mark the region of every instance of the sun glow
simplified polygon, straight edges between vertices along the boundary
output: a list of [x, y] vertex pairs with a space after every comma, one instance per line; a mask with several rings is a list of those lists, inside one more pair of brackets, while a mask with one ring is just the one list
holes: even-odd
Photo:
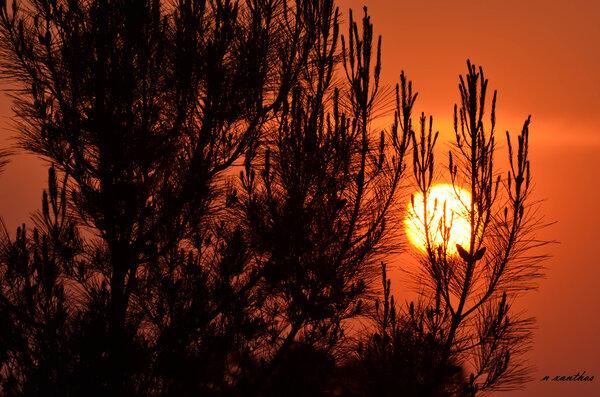
[[[444, 235], [447, 235], [447, 246], [448, 254], [457, 254], [456, 243], [468, 250], [470, 244], [471, 230], [468, 213], [471, 203], [471, 194], [465, 190], [448, 184], [439, 184], [432, 186], [427, 195], [426, 206], [424, 206], [424, 196], [420, 192], [416, 194], [408, 205], [405, 221], [406, 234], [410, 242], [421, 251], [425, 252], [427, 244], [427, 235], [429, 235], [430, 247], [435, 248], [444, 244]], [[427, 212], [427, 223], [428, 233], [425, 233], [425, 208]]]

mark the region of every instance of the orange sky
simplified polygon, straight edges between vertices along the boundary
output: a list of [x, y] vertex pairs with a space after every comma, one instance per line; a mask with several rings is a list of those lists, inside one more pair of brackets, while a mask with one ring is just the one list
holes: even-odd
[[[538, 319], [533, 350], [527, 358], [537, 369], [534, 381], [528, 384], [525, 391], [495, 394], [514, 397], [537, 396], [600, 396], [600, 285], [600, 258], [593, 249], [599, 245], [600, 211], [597, 206], [600, 179], [594, 171], [600, 170], [600, 75], [600, 23], [600, 3], [580, 0], [559, 1], [523, 0], [485, 1], [477, 0], [408, 0], [398, 1], [370, 0], [367, 4], [376, 35], [382, 34], [382, 79], [389, 84], [396, 84], [401, 70], [405, 70], [419, 94], [416, 109], [434, 115], [434, 129], [439, 129], [443, 145], [451, 137], [453, 104], [459, 99], [458, 75], [466, 72], [466, 59], [484, 67], [491, 89], [498, 89], [497, 114], [500, 158], [506, 156], [505, 129], [517, 134], [527, 116], [531, 113], [530, 148], [535, 198], [546, 200], [541, 206], [547, 220], [558, 222], [540, 233], [539, 238], [561, 241], [546, 251], [554, 256], [547, 262], [547, 278], [540, 281], [540, 290], [525, 296], [515, 305]], [[582, 371], [596, 378], [592, 383], [559, 382], [540, 382], [541, 376], [572, 375]], [[349, 7], [354, 9], [355, 18], [362, 16], [364, 1], [344, 0], [338, 3], [346, 21]], [[391, 276], [399, 296], [406, 290], [402, 273]], [[440, 155], [439, 162], [447, 159]]]
[[[600, 259], [593, 249], [600, 244], [597, 227], [600, 223], [600, 211], [596, 205], [600, 187], [596, 170], [600, 170], [600, 72], [600, 23], [600, 3], [581, 0], [506, 0], [502, 1], [460, 0], [372, 0], [367, 3], [376, 33], [383, 36], [383, 79], [385, 84], [395, 84], [403, 68], [419, 93], [416, 109], [434, 115], [434, 128], [441, 130], [441, 149], [450, 135], [453, 104], [458, 100], [458, 75], [466, 71], [466, 59], [483, 66], [492, 88], [498, 89], [497, 117], [501, 156], [505, 156], [504, 129], [517, 133], [527, 115], [532, 114], [530, 151], [536, 199], [546, 199], [542, 206], [546, 219], [557, 223], [540, 234], [541, 239], [561, 241], [547, 251], [554, 256], [547, 263], [547, 278], [540, 282], [540, 291], [526, 296], [517, 304], [539, 320], [533, 350], [529, 355], [530, 362], [537, 367], [536, 380], [527, 385], [526, 391], [498, 394], [509, 396], [600, 396], [600, 318]], [[28, 214], [39, 207], [46, 177], [40, 161], [30, 155], [16, 155], [0, 177], [0, 214], [10, 230], [28, 220]], [[3, 96], [0, 100], [0, 145], [7, 146], [6, 138], [13, 133], [8, 126], [11, 113], [9, 99]], [[572, 375], [582, 371], [597, 378], [592, 383], [540, 382], [541, 376]], [[343, 0], [338, 2], [346, 20], [349, 6], [360, 18], [364, 1]], [[403, 292], [402, 275], [398, 272], [392, 276], [397, 295]]]

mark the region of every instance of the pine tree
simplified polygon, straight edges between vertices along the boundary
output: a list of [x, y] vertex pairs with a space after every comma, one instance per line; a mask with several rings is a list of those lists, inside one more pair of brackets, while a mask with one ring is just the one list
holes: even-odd
[[[244, 314], [246, 307], [230, 307], [240, 302], [237, 291], [229, 291], [230, 282], [246, 269], [228, 268], [231, 255], [240, 255], [235, 236], [226, 234], [231, 226], [219, 227], [223, 174], [253, 144], [270, 118], [277, 112], [306, 62], [308, 47], [315, 34], [315, 13], [310, 2], [285, 3], [259, 0], [246, 2], [187, 0], [168, 5], [157, 1], [64, 1], [42, 0], [25, 3], [0, 3], [2, 74], [18, 84], [15, 101], [21, 147], [45, 158], [54, 165], [41, 219], [46, 227], [49, 216], [59, 217], [71, 234], [48, 236], [38, 229], [31, 239], [23, 227], [14, 242], [6, 238], [5, 282], [16, 290], [2, 290], [6, 320], [23, 332], [7, 335], [2, 372], [7, 392], [18, 394], [34, 389], [63, 394], [66, 388], [78, 395], [77, 386], [115, 395], [156, 392], [175, 393], [180, 375], [169, 367], [174, 361], [184, 364], [201, 356], [216, 371], [192, 386], [216, 388], [226, 380], [228, 364], [214, 365], [202, 350], [209, 348], [223, 363], [234, 348], [229, 345], [236, 323], [217, 328], [226, 318]], [[54, 257], [50, 238], [64, 238], [63, 245], [75, 244], [70, 260], [45, 263], [46, 257]], [[69, 354], [59, 366], [47, 361], [50, 374], [39, 363], [47, 358], [46, 348]], [[16, 315], [40, 320], [36, 322], [16, 322]], [[37, 281], [47, 269], [48, 278]], [[58, 341], [70, 349], [56, 348]], [[66, 181], [59, 190], [56, 180]], [[16, 276], [11, 267], [21, 269]]]
[[[449, 154], [448, 175], [456, 193], [461, 187], [470, 193], [471, 200], [462, 200], [460, 210], [451, 213], [446, 207], [446, 203], [428, 201], [435, 174], [434, 151], [438, 133], [432, 135], [431, 118], [427, 129], [424, 115], [421, 121], [421, 134], [413, 134], [414, 176], [423, 201], [416, 206], [414, 196], [409, 212], [421, 207], [424, 214], [419, 214], [426, 252], [419, 258], [422, 271], [417, 274], [417, 281], [424, 287], [418, 311], [411, 306], [408, 316], [416, 328], [436, 337], [442, 346], [432, 384], [438, 384], [453, 362], [461, 362], [470, 379], [462, 389], [467, 394], [520, 387], [527, 379], [528, 369], [522, 358], [530, 343], [533, 319], [520, 317], [511, 310], [512, 303], [523, 292], [536, 286], [535, 282], [542, 274], [541, 262], [545, 257], [534, 250], [547, 243], [535, 239], [535, 233], [543, 224], [536, 206], [531, 200], [531, 179], [528, 145], [530, 117], [526, 120], [514, 149], [510, 134], [506, 132], [510, 169], [504, 179], [495, 166], [496, 145], [495, 124], [496, 91], [490, 107], [490, 123], [487, 127], [483, 117], [486, 106], [488, 81], [482, 71], [467, 61], [468, 75], [460, 77], [461, 104], [454, 108], [455, 145]], [[468, 246], [451, 247], [451, 227], [459, 216], [468, 221], [470, 234]], [[434, 221], [436, 211], [443, 214], [438, 225]], [[436, 240], [435, 234], [443, 237]]]
[[[397, 384], [404, 392], [428, 395], [457, 391], [466, 394], [521, 383], [524, 374], [513, 358], [521, 352], [530, 322], [512, 317], [510, 301], [540, 274], [538, 258], [522, 254], [537, 244], [529, 235], [538, 224], [529, 208], [528, 120], [514, 152], [509, 140], [511, 170], [503, 186], [493, 167], [495, 113], [492, 101], [492, 130], [484, 130], [482, 119], [487, 81], [470, 63], [466, 83], [461, 77], [461, 106], [454, 121], [457, 143], [450, 157], [449, 174], [454, 185], [469, 187], [474, 202], [467, 211], [472, 230], [470, 244], [451, 255], [447, 238], [440, 246], [427, 245], [421, 280], [430, 288], [406, 311], [395, 311], [384, 267], [383, 303], [373, 304], [381, 260], [394, 247], [399, 190], [406, 175], [405, 156], [412, 142], [414, 175], [425, 198], [434, 176], [433, 150], [436, 140], [422, 115], [420, 136], [413, 131], [412, 110], [416, 97], [403, 72], [397, 86], [393, 126], [381, 132], [370, 127], [382, 96], [380, 40], [374, 46], [372, 25], [365, 9], [361, 32], [350, 14], [348, 37], [339, 37], [339, 13], [333, 1], [223, 0], [182, 0], [174, 3], [134, 0], [32, 0], [28, 4], [0, 2], [0, 71], [19, 86], [14, 93], [20, 148], [41, 156], [50, 163], [48, 183], [33, 229], [19, 228], [14, 239], [6, 230], [0, 241], [0, 321], [6, 325], [0, 333], [0, 381], [4, 395], [289, 395], [286, 384], [296, 384], [298, 395], [335, 395], [351, 344], [352, 318], [375, 314], [377, 327], [358, 359], [386, 370], [371, 376], [362, 391], [388, 392]], [[467, 357], [474, 357], [474, 368], [463, 365]]]
[[[350, 13], [349, 35], [341, 40], [341, 59], [338, 55], [338, 14], [331, 2], [325, 2], [321, 14], [333, 16], [325, 20], [309, 53], [307, 65], [268, 134], [254, 152], [248, 154], [239, 182], [241, 193], [234, 189], [230, 194], [238, 200], [233, 210], [244, 223], [244, 230], [255, 265], [262, 273], [260, 316], [267, 320], [268, 338], [263, 355], [265, 376], [273, 374], [304, 346], [310, 346], [318, 353], [339, 359], [347, 344], [348, 320], [363, 314], [373, 292], [372, 281], [376, 278], [378, 260], [390, 246], [389, 235], [400, 182], [405, 169], [404, 156], [409, 144], [408, 129], [399, 129], [397, 124], [386, 132], [371, 131], [372, 114], [378, 98], [380, 70], [380, 39], [374, 52], [372, 25], [365, 9], [361, 34]], [[344, 65], [346, 78], [335, 81], [336, 67]]]

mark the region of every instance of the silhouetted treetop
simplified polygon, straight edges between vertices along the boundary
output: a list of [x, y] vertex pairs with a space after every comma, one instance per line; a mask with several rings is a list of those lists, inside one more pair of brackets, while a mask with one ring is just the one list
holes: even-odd
[[[0, 0], [0, 76], [11, 83], [19, 148], [44, 158], [49, 165], [48, 183], [31, 228], [20, 227], [14, 237], [5, 230], [0, 237], [0, 385], [5, 395], [207, 395], [211, 396], [362, 395], [406, 393], [410, 395], [467, 395], [521, 382], [525, 373], [514, 359], [522, 352], [531, 324], [514, 316], [509, 308], [518, 288], [531, 285], [540, 272], [538, 258], [522, 255], [537, 243], [528, 237], [537, 221], [529, 210], [528, 119], [514, 147], [509, 138], [510, 171], [504, 184], [493, 167], [495, 111], [493, 98], [491, 129], [483, 126], [487, 81], [469, 62], [467, 77], [460, 80], [461, 105], [455, 109], [456, 144], [448, 158], [451, 183], [470, 189], [474, 201], [468, 210], [472, 233], [469, 246], [458, 246], [458, 256], [449, 254], [447, 238], [440, 246], [429, 243], [422, 258], [423, 299], [403, 310], [394, 304], [384, 261], [398, 249], [407, 173], [406, 157], [411, 149], [415, 182], [425, 199], [434, 182], [432, 118], [413, 123], [412, 111], [417, 96], [403, 71], [394, 94], [381, 87], [381, 36], [376, 40], [367, 10], [358, 22], [350, 11], [347, 35], [340, 34], [340, 14], [333, 0], [179, 0], [174, 2], [133, 0]], [[373, 120], [388, 104], [395, 114], [386, 129], [374, 128]], [[441, 226], [425, 224], [426, 233]], [[372, 320], [362, 334], [357, 329]], [[7, 157], [0, 151], [0, 168]]]

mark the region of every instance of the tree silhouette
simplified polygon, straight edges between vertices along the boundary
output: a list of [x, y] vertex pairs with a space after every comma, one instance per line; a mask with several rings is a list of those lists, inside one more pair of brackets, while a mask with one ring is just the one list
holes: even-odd
[[[461, 105], [455, 107], [454, 127], [456, 142], [449, 154], [448, 173], [456, 194], [458, 188], [464, 187], [471, 193], [471, 202], [461, 201], [461, 209], [450, 212], [445, 203], [437, 202], [432, 205], [428, 200], [435, 171], [433, 150], [438, 134], [432, 135], [431, 118], [427, 130], [425, 116], [421, 120], [421, 135], [413, 134], [413, 168], [418, 191], [422, 194], [423, 208], [420, 215], [425, 251], [420, 261], [422, 271], [417, 274], [417, 280], [423, 286], [421, 312], [418, 316], [412, 304], [409, 317], [418, 329], [424, 328], [442, 342], [441, 354], [437, 365], [439, 378], [451, 362], [461, 362], [471, 376], [463, 391], [470, 393], [509, 389], [520, 386], [527, 378], [527, 366], [519, 357], [529, 345], [532, 320], [521, 318], [510, 311], [513, 300], [521, 293], [535, 286], [535, 279], [541, 276], [543, 256], [534, 254], [532, 250], [546, 243], [535, 239], [535, 231], [543, 225], [535, 207], [530, 201], [531, 179], [528, 153], [529, 117], [518, 137], [518, 147], [514, 151], [509, 132], [507, 136], [510, 170], [503, 179], [494, 166], [494, 155], [496, 151], [495, 124], [496, 91], [493, 96], [490, 114], [490, 127], [486, 127], [483, 121], [488, 81], [484, 77], [483, 70], [468, 63], [468, 74], [460, 79]], [[452, 222], [459, 217], [468, 220], [470, 227], [469, 246], [450, 247]], [[439, 224], [432, 221], [436, 212], [443, 214]], [[416, 211], [415, 198], [408, 210]], [[435, 234], [443, 237], [436, 241]]]
[[[347, 321], [363, 313], [365, 304], [372, 292], [371, 282], [376, 274], [376, 262], [389, 242], [386, 237], [404, 167], [403, 159], [409, 144], [409, 131], [396, 125], [386, 133], [374, 134], [370, 130], [371, 116], [379, 88], [380, 62], [380, 43], [377, 48], [376, 61], [372, 62], [372, 26], [366, 12], [362, 22], [362, 36], [350, 13], [348, 45], [342, 37], [342, 57], [337, 56], [338, 14], [331, 2], [324, 2], [321, 14], [332, 16], [325, 20], [308, 55], [308, 61], [274, 125], [257, 148], [247, 154], [239, 182], [241, 193], [236, 189], [230, 192], [231, 209], [244, 224], [243, 228], [254, 265], [261, 273], [260, 288], [263, 295], [259, 313], [266, 326], [267, 338], [261, 358], [265, 360], [264, 377], [277, 374], [279, 368], [309, 346], [317, 353], [338, 357], [346, 339]], [[346, 81], [334, 81], [335, 69], [341, 61], [345, 67]], [[306, 359], [304, 366], [313, 365]]]
[[54, 168], [49, 169], [49, 190], [43, 194], [43, 209], [35, 217], [38, 226], [30, 237], [24, 225], [18, 229], [13, 240], [5, 229], [1, 240], [0, 259], [2, 265], [0, 275], [2, 286], [0, 313], [4, 326], [1, 337], [2, 349], [2, 393], [9, 395], [23, 394], [28, 395], [42, 394], [49, 389], [61, 394], [71, 389], [77, 389], [76, 385], [69, 386], [66, 374], [70, 371], [67, 367], [72, 361], [71, 355], [77, 352], [77, 337], [73, 333], [74, 320], [71, 316], [68, 298], [69, 292], [65, 289], [63, 268], [77, 269], [76, 256], [80, 253], [81, 241], [73, 224], [65, 216], [66, 203], [64, 186], [59, 186]]
[[[381, 262], [383, 287], [372, 313], [372, 326], [361, 340], [356, 354], [342, 364], [342, 374], [338, 381], [344, 383], [343, 395], [356, 396], [382, 395], [439, 396], [473, 396], [495, 390], [511, 390], [527, 382], [529, 369], [521, 355], [529, 348], [533, 319], [520, 317], [510, 310], [512, 301], [525, 291], [535, 287], [535, 280], [542, 275], [542, 262], [546, 256], [536, 254], [536, 249], [548, 243], [535, 239], [535, 232], [544, 225], [535, 204], [530, 201], [531, 179], [528, 152], [528, 117], [518, 138], [518, 147], [514, 151], [508, 131], [507, 136], [510, 170], [504, 180], [494, 167], [495, 141], [495, 92], [491, 107], [491, 128], [485, 128], [483, 121], [487, 84], [482, 71], [467, 62], [469, 72], [466, 78], [460, 77], [461, 107], [455, 107], [455, 129], [456, 143], [449, 155], [449, 178], [462, 207], [458, 209], [447, 208], [447, 202], [429, 200], [435, 177], [434, 149], [439, 133], [433, 134], [433, 119], [420, 115], [420, 133], [413, 132], [410, 117], [404, 123], [410, 130], [413, 153], [413, 172], [419, 198], [413, 195], [407, 210], [416, 221], [408, 223], [421, 238], [424, 248], [423, 252], [416, 251], [420, 266], [413, 274], [420, 287], [419, 300], [401, 308], [394, 302], [385, 264]], [[409, 115], [416, 96], [402, 74], [396, 115]], [[453, 225], [461, 217], [470, 223], [469, 247], [451, 247]], [[461, 197], [459, 189], [464, 187], [469, 190], [473, 198], [470, 202]]]
[[[487, 82], [470, 64], [467, 82], [461, 81], [462, 105], [455, 126], [457, 145], [450, 157], [451, 182], [470, 187], [474, 204], [467, 210], [472, 228], [470, 247], [457, 247], [459, 257], [450, 253], [447, 240], [439, 246], [428, 245], [422, 261], [423, 300], [397, 313], [383, 266], [383, 301], [374, 304], [380, 262], [393, 248], [399, 212], [398, 193], [405, 175], [404, 158], [412, 142], [414, 175], [425, 198], [432, 184], [434, 139], [422, 115], [420, 136], [413, 131], [412, 110], [416, 97], [403, 72], [396, 90], [394, 122], [386, 131], [375, 131], [371, 123], [387, 93], [379, 86], [381, 37], [375, 50], [372, 25], [365, 9], [361, 30], [350, 13], [348, 37], [339, 36], [339, 13], [333, 1], [221, 0], [142, 1], [134, 0], [32, 0], [27, 4], [0, 2], [0, 63], [3, 76], [19, 84], [14, 93], [20, 147], [43, 157], [50, 164], [47, 189], [31, 230], [21, 227], [13, 238], [6, 229], [0, 241], [0, 333], [0, 379], [4, 395], [336, 395], [343, 389], [350, 395], [392, 394], [395, 389], [414, 395], [470, 394], [524, 379], [510, 357], [520, 352], [529, 321], [509, 317], [510, 301], [520, 287], [529, 287], [539, 271], [537, 259], [522, 254], [537, 242], [527, 237], [537, 223], [528, 209], [529, 177], [526, 122], [515, 157], [509, 142], [512, 171], [506, 180], [506, 205], [499, 207], [501, 184], [492, 167], [495, 95], [492, 107], [492, 132], [484, 132], [482, 118]], [[374, 314], [376, 326], [355, 360], [346, 360], [353, 347], [353, 319]], [[366, 380], [354, 390], [342, 387], [357, 370]], [[466, 356], [476, 357], [470, 380], [464, 377]], [[425, 221], [426, 234], [440, 228]]]
[[[0, 5], [3, 74], [21, 84], [15, 96], [21, 146], [51, 161], [66, 182], [59, 196], [53, 195], [52, 180], [49, 195], [54, 214], [81, 231], [83, 241], [69, 261], [52, 263], [46, 298], [48, 302], [66, 302], [65, 315], [73, 328], [54, 326], [64, 344], [72, 342], [71, 337], [82, 337], [78, 350], [48, 380], [59, 395], [62, 376], [70, 376], [67, 385], [77, 384], [77, 378], [90, 381], [87, 387], [106, 391], [114, 395], [152, 390], [170, 392], [173, 382], [164, 376], [178, 377], [167, 368], [173, 361], [165, 351], [176, 354], [199, 342], [201, 346], [183, 354], [192, 359], [212, 345], [212, 338], [227, 338], [215, 346], [227, 350], [232, 326], [214, 329], [212, 323], [237, 314], [245, 308], [228, 309], [234, 303], [225, 288], [230, 279], [239, 275], [240, 269], [223, 272], [234, 249], [222, 245], [232, 238], [218, 227], [222, 174], [244, 153], [283, 102], [306, 60], [318, 16], [309, 2], [298, 1], [291, 10], [286, 3], [256, 0], [243, 5], [228, 1], [181, 1], [169, 6], [156, 1], [38, 1]], [[24, 291], [5, 295], [6, 310], [19, 305], [20, 297], [40, 302], [29, 285], [41, 288], [35, 255], [39, 230], [31, 242], [22, 228], [15, 242], [6, 239], [7, 251], [22, 250], [18, 257]], [[10, 361], [17, 378], [10, 378], [16, 394], [46, 375], [35, 365], [45, 357], [28, 338], [23, 343], [32, 343], [30, 362]], [[34, 323], [24, 323], [26, 332], [37, 332]], [[227, 351], [219, 351], [218, 356], [225, 359]], [[41, 338], [40, 345], [54, 342]], [[33, 319], [33, 307], [26, 307]], [[215, 364], [214, 372], [224, 369]]]
[[[399, 311], [391, 292], [391, 281], [387, 278], [386, 265], [382, 262], [383, 299], [376, 302], [373, 320], [375, 327], [367, 338], [361, 341], [355, 360], [347, 364], [351, 377], [362, 380], [353, 385], [351, 395], [368, 396], [394, 396], [398, 395], [415, 396], [466, 396], [470, 395], [466, 389], [467, 381], [462, 367], [459, 362], [448, 360], [443, 367], [440, 365], [443, 352], [443, 344], [444, 340], [433, 323], [435, 310], [422, 304], [416, 306], [412, 302], [406, 311]], [[440, 301], [433, 304], [439, 311]]]

